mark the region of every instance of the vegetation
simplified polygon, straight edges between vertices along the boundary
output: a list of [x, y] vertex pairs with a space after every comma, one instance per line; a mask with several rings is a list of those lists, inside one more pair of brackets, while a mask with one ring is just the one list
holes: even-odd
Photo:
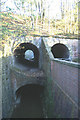
[[[61, 15], [59, 19], [57, 16], [58, 16], [57, 14], [55, 15], [56, 17], [53, 16], [51, 19], [50, 14], [50, 10], [51, 0], [50, 1], [49, 3], [49, 0], [13, 0], [14, 6], [15, 4], [16, 9], [11, 8], [10, 6], [6, 6], [7, 9], [5, 11], [3, 10], [0, 12], [1, 18], [1, 22], [2, 26], [0, 28], [2, 32], [1, 34], [2, 38], [1, 42], [0, 40], [1, 46], [1, 47], [3, 50], [2, 45], [3, 47], [5, 42], [6, 43], [9, 45], [10, 41], [14, 38], [24, 36], [30, 35], [37, 36], [50, 36], [57, 37], [72, 38], [77, 38], [78, 36], [78, 13], [77, 8], [78, 10], [78, 4], [77, 0], [73, 0], [73, 2], [69, 2], [69, 0], [66, 0], [64, 3], [64, 0], [59, 0], [60, 2], [60, 11]], [[8, 0], [3, 0], [6, 2], [1, 2], [2, 9], [5, 5]], [[16, 12], [19, 11], [19, 13]]]
[[[73, 2], [69, 4], [69, 0], [66, 0], [65, 2], [62, 0], [60, 0], [61, 4], [61, 18], [57, 18], [57, 16], [56, 14], [56, 18], [50, 18], [49, 11], [50, 13], [49, 9], [51, 4], [47, 4], [50, 2], [47, 0], [17, 0], [13, 0], [17, 10], [19, 10], [19, 12], [20, 14], [15, 13], [14, 10], [8, 7], [7, 8], [6, 12], [1, 12], [2, 24], [2, 37], [4, 40], [6, 36], [10, 36], [14, 34], [15, 37], [29, 34], [42, 35], [53, 35], [51, 36], [57, 35], [61, 35], [73, 38], [78, 36], [78, 15], [77, 11], [78, 7], [77, 2], [76, 0], [73, 0]], [[6, 0], [4, 4], [2, 1], [2, 5], [4, 8], [4, 6], [7, 1]], [[23, 12], [20, 12], [21, 11]], [[46, 13], [47, 12], [49, 13]]]

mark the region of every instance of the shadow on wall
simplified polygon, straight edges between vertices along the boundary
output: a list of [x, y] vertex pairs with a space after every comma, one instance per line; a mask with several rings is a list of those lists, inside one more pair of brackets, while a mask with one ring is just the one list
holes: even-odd
[[18, 99], [19, 96], [20, 98], [20, 102], [14, 111], [12, 115], [12, 118], [43, 118], [43, 110], [42, 101], [42, 97], [41, 97], [43, 93], [44, 87], [43, 86], [31, 84], [32, 85], [26, 85], [18, 89], [16, 93]]
[[[38, 67], [39, 65], [39, 51], [37, 47], [31, 43], [21, 43], [14, 51], [15, 61], [21, 64], [31, 67]], [[29, 58], [29, 59], [28, 60], [28, 58]]]
[[51, 47], [51, 51], [54, 57], [54, 58], [58, 58], [67, 59], [69, 58], [69, 48], [68, 50], [67, 46], [63, 45], [65, 44], [58, 43], [56, 44]]

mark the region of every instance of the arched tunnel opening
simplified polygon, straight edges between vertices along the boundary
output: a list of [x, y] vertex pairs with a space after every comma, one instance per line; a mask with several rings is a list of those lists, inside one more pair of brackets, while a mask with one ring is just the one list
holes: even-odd
[[12, 116], [12, 118], [43, 118], [43, 113], [42, 98], [44, 90], [44, 87], [40, 85], [30, 84], [32, 85], [26, 85], [18, 89], [16, 93], [18, 99], [19, 97], [20, 101], [19, 99], [20, 103], [19, 102], [17, 106], [14, 110]]
[[63, 44], [59, 43], [56, 44], [51, 47], [51, 51], [55, 59], [56, 58], [69, 59], [69, 51], [68, 47]]
[[39, 67], [39, 51], [37, 47], [31, 43], [21, 43], [14, 51], [15, 62], [19, 63], [23, 65], [25, 65], [29, 67]]

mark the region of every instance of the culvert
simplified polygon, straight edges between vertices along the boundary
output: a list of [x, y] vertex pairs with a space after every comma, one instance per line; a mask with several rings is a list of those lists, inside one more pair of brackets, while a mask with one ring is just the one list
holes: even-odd
[[14, 51], [15, 62], [16, 61], [18, 63], [29, 66], [30, 67], [38, 67], [39, 65], [39, 51], [37, 47], [31, 43], [21, 43]]
[[51, 51], [54, 57], [54, 58], [58, 58], [67, 59], [69, 58], [69, 50], [67, 46], [63, 44], [59, 43], [56, 44], [51, 47]]
[[22, 87], [18, 89], [16, 93], [17, 97], [20, 97], [20, 104], [18, 104], [18, 105], [14, 110], [11, 118], [43, 118], [43, 112], [42, 99], [44, 88], [43, 86], [31, 84], [32, 85], [27, 85]]

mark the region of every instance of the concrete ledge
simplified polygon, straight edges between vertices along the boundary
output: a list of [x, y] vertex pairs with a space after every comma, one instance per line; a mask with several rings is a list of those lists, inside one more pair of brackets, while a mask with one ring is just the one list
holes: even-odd
[[74, 63], [76, 62], [62, 60], [55, 58], [51, 58], [52, 61], [55, 61], [60, 63], [63, 64], [67, 65], [78, 68], [80, 69], [80, 64], [78, 63]]

